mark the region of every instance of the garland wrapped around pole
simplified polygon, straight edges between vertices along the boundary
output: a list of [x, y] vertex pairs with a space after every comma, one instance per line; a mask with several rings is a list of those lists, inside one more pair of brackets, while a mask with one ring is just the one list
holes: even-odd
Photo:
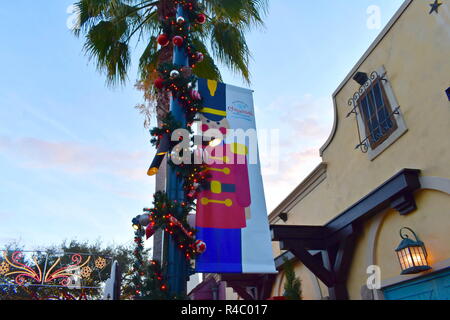
[[[161, 270], [161, 279], [167, 279], [167, 285], [161, 285], [159, 289], [169, 298], [186, 296], [186, 284], [190, 274], [190, 264], [197, 254], [202, 254], [207, 248], [207, 244], [195, 240], [195, 231], [188, 223], [187, 218], [189, 214], [195, 207], [195, 199], [197, 194], [205, 185], [207, 177], [204, 164], [188, 164], [182, 163], [176, 166], [171, 159], [171, 153], [178, 141], [172, 141], [172, 133], [178, 129], [185, 129], [192, 135], [191, 128], [196, 115], [202, 107], [202, 98], [196, 90], [197, 78], [192, 71], [196, 64], [201, 63], [204, 57], [203, 53], [197, 51], [192, 43], [191, 33], [201, 30], [202, 25], [206, 20], [201, 5], [195, 0], [174, 0], [174, 8], [165, 8], [166, 14], [160, 18], [161, 26], [161, 33], [156, 40], [160, 46], [167, 46], [172, 42], [174, 47], [173, 62], [160, 63], [157, 67], [158, 77], [153, 84], [157, 94], [171, 93], [171, 110], [162, 120], [162, 124], [150, 131], [152, 138], [151, 142], [158, 150], [147, 173], [151, 176], [156, 174], [164, 158], [168, 156], [168, 169], [167, 192], [158, 192], [154, 195], [153, 208], [144, 209], [144, 214], [133, 218], [133, 224], [140, 234], [135, 239], [140, 238], [136, 254], [137, 266], [143, 265], [139, 256], [142, 238], [145, 234], [148, 238], [152, 236], [157, 229], [163, 229], [168, 239], [165, 255], [165, 264]], [[194, 157], [191, 150], [186, 149], [182, 152], [188, 152], [192, 161]], [[146, 272], [136, 267], [136, 272], [141, 276]], [[138, 298], [143, 298], [141, 290]]]
[[141, 225], [135, 225], [136, 230], [134, 242], [137, 244], [133, 253], [135, 257], [135, 261], [133, 265], [134, 276], [132, 280], [135, 292], [133, 296], [133, 300], [153, 300], [184, 299], [184, 296], [176, 296], [169, 293], [168, 290], [167, 280], [164, 276], [161, 266], [158, 261], [151, 260], [149, 261], [144, 261], [143, 254], [144, 248], [142, 239], [145, 234], [145, 232]]

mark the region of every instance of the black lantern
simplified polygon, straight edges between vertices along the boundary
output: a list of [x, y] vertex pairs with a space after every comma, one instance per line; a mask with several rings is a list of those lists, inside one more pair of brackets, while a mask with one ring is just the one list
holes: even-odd
[[282, 221], [286, 222], [288, 219], [288, 214], [285, 212], [281, 212], [278, 216]]
[[368, 74], [363, 72], [358, 72], [354, 75], [353, 80], [355, 81], [362, 86], [363, 85], [369, 80]]
[[[396, 251], [402, 270], [401, 274], [413, 274], [425, 271], [431, 269], [427, 262], [427, 254], [425, 246], [423, 242], [419, 240], [417, 236], [411, 228], [403, 227], [400, 231], [400, 235], [403, 240], [402, 240], [400, 244], [395, 251]], [[407, 234], [403, 233], [404, 229], [409, 231], [415, 236], [415, 240], [410, 239]]]

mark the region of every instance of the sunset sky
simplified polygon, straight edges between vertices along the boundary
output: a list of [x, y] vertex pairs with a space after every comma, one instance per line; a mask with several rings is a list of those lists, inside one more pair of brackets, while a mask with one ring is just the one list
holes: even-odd
[[[143, 126], [143, 119], [133, 107], [142, 101], [141, 94], [133, 86], [137, 76], [135, 63], [125, 87], [108, 88], [104, 77], [82, 52], [83, 39], [76, 39], [66, 25], [69, 15], [66, 10], [74, 0], [20, 0], [5, 2], [0, 7], [1, 68], [0, 90], [0, 248], [14, 240], [21, 242], [27, 249], [36, 249], [40, 246], [59, 243], [65, 239], [93, 240], [100, 239], [105, 243], [125, 244], [133, 240], [131, 218], [142, 212], [142, 208], [151, 206], [155, 181], [145, 174], [156, 150], [149, 144], [150, 134]], [[270, 11], [265, 28], [248, 34], [248, 44], [252, 52], [251, 67], [258, 131], [275, 129], [280, 131], [279, 153], [262, 152], [262, 160], [266, 199], [269, 211], [276, 207], [320, 161], [318, 151], [329, 135], [333, 121], [331, 95], [401, 4], [402, 0], [305, 1], [292, 0], [270, 0]], [[381, 28], [369, 28], [367, 9], [373, 5], [380, 6]], [[245, 86], [240, 78], [221, 68], [225, 82], [240, 86]], [[278, 170], [268, 169], [269, 157], [279, 159]]]

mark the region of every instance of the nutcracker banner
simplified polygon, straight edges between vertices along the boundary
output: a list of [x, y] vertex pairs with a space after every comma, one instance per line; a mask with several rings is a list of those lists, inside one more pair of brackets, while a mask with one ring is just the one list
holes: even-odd
[[276, 273], [274, 264], [268, 218], [259, 158], [252, 90], [200, 78], [198, 82], [198, 91], [203, 99], [203, 108], [200, 114], [199, 130], [213, 142], [203, 144], [204, 160], [207, 164], [208, 183], [197, 196], [196, 220], [197, 240], [206, 243], [206, 251], [196, 258], [196, 271], [202, 273]]

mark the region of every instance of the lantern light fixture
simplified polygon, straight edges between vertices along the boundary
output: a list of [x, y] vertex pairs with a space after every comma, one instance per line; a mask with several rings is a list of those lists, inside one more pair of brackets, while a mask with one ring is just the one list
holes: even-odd
[[281, 212], [278, 216], [282, 221], [287, 222], [288, 218], [288, 214], [285, 212]]
[[141, 228], [139, 221], [139, 216], [138, 216], [132, 219], [132, 225], [133, 229], [138, 230]]
[[[414, 274], [422, 272], [431, 269], [427, 261], [427, 252], [424, 244], [417, 236], [413, 230], [407, 227], [400, 228], [400, 236], [402, 240], [399, 246], [395, 250], [397, 254], [402, 270], [401, 275], [409, 274]], [[409, 230], [414, 236], [415, 240], [410, 239], [404, 231]]]
[[355, 81], [362, 86], [369, 80], [368, 74], [364, 72], [358, 72], [353, 76], [353, 80]]

